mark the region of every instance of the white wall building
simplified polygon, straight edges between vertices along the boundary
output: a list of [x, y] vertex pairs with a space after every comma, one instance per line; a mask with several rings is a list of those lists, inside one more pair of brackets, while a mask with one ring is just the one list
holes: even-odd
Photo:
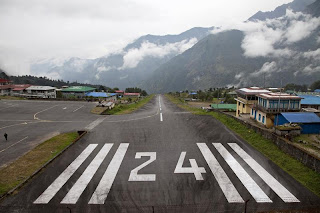
[[55, 87], [47, 86], [31, 86], [26, 89], [26, 92], [27, 90], [26, 96], [30, 98], [56, 98], [56, 89]]

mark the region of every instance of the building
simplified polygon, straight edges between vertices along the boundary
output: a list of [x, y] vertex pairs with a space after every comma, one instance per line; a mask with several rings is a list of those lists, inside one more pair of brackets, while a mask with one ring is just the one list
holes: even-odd
[[257, 99], [258, 97], [257, 103], [253, 105], [250, 114], [250, 118], [251, 118], [264, 125], [269, 128], [273, 126], [274, 122], [274, 117], [281, 112], [299, 112], [301, 108], [301, 97], [295, 95], [291, 95], [284, 93], [263, 93], [265, 94], [261, 94], [257, 95]]
[[270, 91], [262, 88], [256, 87], [251, 87], [249, 88], [243, 88], [236, 90], [237, 96], [238, 97], [234, 99], [237, 101], [236, 117], [238, 117], [242, 115], [243, 114], [247, 114], [248, 116], [251, 112], [251, 109], [253, 105], [253, 104], [257, 103], [257, 99], [258, 99], [256, 95], [260, 94], [269, 93], [270, 93]]
[[4, 85], [0, 85], [0, 94], [1, 96], [10, 95], [11, 89], [12, 89], [12, 85], [8, 84]]
[[115, 102], [117, 99], [117, 93], [113, 93], [97, 92], [90, 92], [86, 94], [86, 97], [92, 97], [102, 99], [109, 102]]
[[0, 78], [0, 85], [5, 85], [12, 84], [12, 81], [5, 79]]
[[124, 93], [124, 97], [128, 97], [135, 98], [135, 97], [139, 98], [140, 97], [140, 93]]
[[25, 96], [29, 98], [56, 98], [56, 89], [55, 87], [47, 86], [31, 86], [27, 88], [26, 87], [26, 91]]
[[117, 93], [119, 95], [123, 95], [125, 92], [122, 90], [116, 90], [115, 93]]
[[16, 85], [12, 85], [12, 88], [10, 94], [11, 96], [26, 97], [27, 95], [27, 90], [25, 90], [31, 86], [33, 85], [27, 84], [18, 84]]
[[301, 101], [301, 108], [305, 109], [306, 108], [312, 108], [318, 110], [320, 110], [320, 98], [319, 96], [307, 95], [298, 95], [302, 98], [304, 98]]
[[301, 128], [301, 133], [304, 134], [320, 134], [320, 119], [315, 113], [305, 112], [299, 112], [291, 113], [293, 112], [288, 112], [286, 113], [281, 113], [276, 117], [275, 121], [275, 125], [292, 124], [298, 124]]
[[65, 88], [61, 90], [62, 96], [65, 98], [85, 98], [87, 93], [92, 92], [96, 90], [96, 88], [84, 86], [73, 86], [71, 87]]

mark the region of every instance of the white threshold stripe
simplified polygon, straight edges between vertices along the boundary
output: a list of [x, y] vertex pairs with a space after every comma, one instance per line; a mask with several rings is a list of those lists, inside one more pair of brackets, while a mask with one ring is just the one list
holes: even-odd
[[226, 198], [229, 203], [244, 203], [244, 201], [234, 186], [221, 166], [208, 147], [205, 143], [197, 143], [197, 145], [205, 159], [208, 165], [219, 185]]
[[163, 117], [161, 112], [160, 115], [160, 121], [163, 121]]
[[96, 147], [99, 144], [89, 144], [86, 149], [72, 162], [48, 188], [34, 201], [34, 204], [45, 204], [49, 202], [55, 195], [60, 189], [69, 179], [80, 166], [92, 152]]
[[107, 168], [97, 187], [92, 196], [89, 202], [89, 204], [104, 204], [105, 201], [111, 188], [118, 171], [125, 155], [129, 145], [129, 143], [121, 143], [110, 163]]
[[221, 143], [213, 143], [214, 146], [227, 163], [239, 179], [256, 201], [256, 202], [261, 203], [267, 202], [268, 203], [272, 203], [272, 201], [249, 175], [243, 168], [236, 160]]
[[63, 204], [76, 204], [76, 203], [88, 184], [91, 180], [103, 161], [109, 152], [113, 145], [114, 144], [105, 144], [93, 160], [80, 177], [70, 190], [61, 202]]
[[228, 143], [229, 146], [247, 163], [262, 179], [284, 202], [301, 202], [291, 193], [281, 184], [271, 175], [259, 164], [241, 148], [238, 144], [234, 143]]
[[85, 106], [83, 105], [73, 111], [74, 112], [75, 112]]

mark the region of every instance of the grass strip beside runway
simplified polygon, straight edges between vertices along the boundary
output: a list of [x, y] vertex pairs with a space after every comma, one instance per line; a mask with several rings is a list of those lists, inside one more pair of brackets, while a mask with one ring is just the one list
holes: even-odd
[[69, 133], [66, 133], [58, 135], [40, 144], [30, 151], [9, 165], [5, 167], [0, 170], [0, 195], [6, 193], [21, 183], [39, 169], [46, 163], [60, 153], [64, 149], [72, 143], [78, 136], [78, 132], [73, 132]]
[[135, 103], [129, 104], [120, 104], [116, 105], [113, 109], [105, 111], [106, 114], [115, 115], [128, 114], [140, 108], [150, 101], [154, 96], [153, 94], [142, 99]]
[[170, 101], [176, 104], [181, 108], [185, 109], [199, 115], [210, 115], [214, 117], [239, 136], [272, 161], [289, 174], [295, 179], [311, 191], [320, 197], [320, 174], [314, 171], [303, 164], [294, 158], [280, 150], [271, 140], [265, 138], [251, 129], [246, 127], [235, 119], [221, 113], [215, 112], [207, 112], [201, 109], [191, 107], [182, 100], [171, 95], [166, 95]]

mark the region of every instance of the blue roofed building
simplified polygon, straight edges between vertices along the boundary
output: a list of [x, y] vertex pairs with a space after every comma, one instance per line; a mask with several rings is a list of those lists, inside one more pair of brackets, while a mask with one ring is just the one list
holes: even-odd
[[86, 97], [90, 97], [104, 99], [102, 100], [114, 102], [117, 100], [117, 93], [113, 93], [97, 92], [88, 92], [90, 93], [86, 93]]
[[319, 134], [320, 132], [320, 117], [315, 114], [316, 113], [308, 112], [284, 112], [286, 113], [281, 113], [275, 118], [274, 122], [275, 125], [294, 124], [298, 124], [301, 128], [301, 133], [304, 134]]
[[298, 95], [302, 98], [304, 98], [301, 101], [301, 108], [312, 108], [318, 110], [320, 110], [320, 96], [310, 95]]

